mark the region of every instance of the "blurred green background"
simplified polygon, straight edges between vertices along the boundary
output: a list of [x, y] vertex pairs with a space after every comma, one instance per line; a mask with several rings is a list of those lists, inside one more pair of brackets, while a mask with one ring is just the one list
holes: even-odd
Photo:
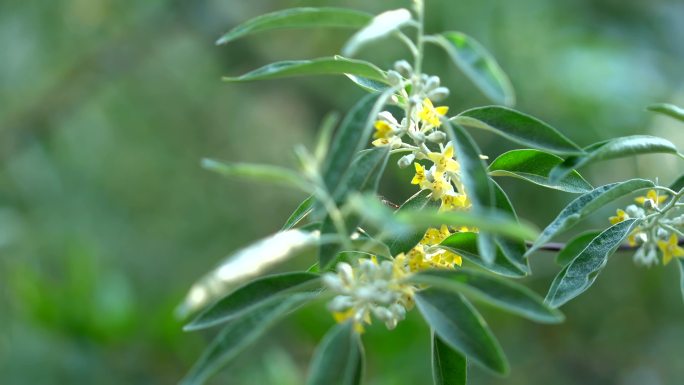
[[[408, 1], [234, 1], [3, 0], [0, 4], [0, 363], [0, 384], [170, 384], [178, 382], [209, 341], [213, 333], [182, 333], [172, 312], [192, 283], [228, 253], [276, 230], [302, 197], [299, 193], [223, 179], [198, 167], [202, 157], [292, 165], [292, 146], [300, 142], [311, 146], [319, 120], [330, 110], [346, 111], [364, 92], [343, 78], [326, 77], [228, 85], [219, 81], [222, 75], [235, 75], [276, 60], [309, 58], [335, 54], [351, 32], [343, 30], [277, 32], [258, 35], [219, 48], [212, 44], [224, 31], [257, 14], [294, 6], [343, 6], [374, 12], [410, 5]], [[519, 96], [517, 108], [549, 122], [583, 145], [618, 135], [645, 133], [664, 136], [684, 148], [683, 126], [645, 111], [645, 105], [663, 101], [684, 104], [684, 4], [679, 0], [516, 0], [429, 0], [428, 31], [461, 30], [477, 38], [492, 51], [511, 78]], [[567, 323], [544, 327], [489, 309], [481, 308], [510, 357], [513, 371], [504, 380], [476, 369], [471, 372], [472, 384], [610, 384], [641, 385], [678, 384], [684, 376], [684, 312], [675, 265], [645, 269], [633, 265], [630, 254], [617, 254], [589, 292], [566, 306]], [[313, 348], [332, 321], [320, 303], [300, 312], [211, 382], [217, 384], [301, 384]], [[414, 314], [391, 333], [376, 325], [364, 336], [368, 352], [367, 384], [430, 384], [428, 332]], [[674, 158], [653, 155], [631, 160], [605, 162], [584, 171], [591, 182], [601, 184], [638, 175], [668, 183], [684, 170]], [[502, 181], [521, 215], [543, 227], [572, 196], [508, 180]], [[427, 67], [453, 90], [448, 102], [453, 112], [489, 103], [439, 52], [429, 49]], [[413, 193], [409, 172], [391, 166], [381, 192], [396, 202]], [[557, 270], [550, 253], [533, 256], [534, 276], [524, 282], [543, 294]], [[388, 39], [360, 53], [386, 67], [406, 54], [400, 45]], [[484, 152], [493, 157], [512, 147], [495, 137], [476, 133]], [[596, 215], [585, 227], [605, 226], [613, 206]]]

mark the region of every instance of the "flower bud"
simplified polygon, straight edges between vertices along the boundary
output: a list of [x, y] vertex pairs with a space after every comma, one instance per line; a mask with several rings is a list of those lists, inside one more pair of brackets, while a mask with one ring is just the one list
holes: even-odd
[[413, 162], [415, 158], [415, 154], [409, 154], [400, 158], [397, 163], [398, 167], [403, 168], [410, 166]]
[[629, 204], [625, 209], [625, 211], [630, 218], [642, 218], [646, 215], [643, 209], [633, 204]]
[[407, 78], [411, 76], [413, 71], [413, 70], [410, 64], [405, 60], [401, 60], [394, 63], [394, 69], [399, 73], [405, 77]]
[[658, 238], [663, 239], [667, 239], [669, 235], [669, 232], [666, 230], [660, 227], [659, 226], [656, 233]]
[[397, 71], [391, 70], [390, 69], [387, 73], [387, 80], [389, 84], [393, 86], [397, 86], [401, 83], [403, 79], [401, 75]]
[[427, 96], [433, 101], [438, 102], [445, 99], [449, 96], [449, 89], [445, 87], [438, 87], [433, 90], [429, 92]]
[[429, 92], [439, 87], [440, 83], [440, 78], [437, 76], [430, 76], [425, 83], [424, 88], [424, 92]]
[[433, 132], [429, 134], [426, 138], [430, 141], [436, 143], [443, 143], [446, 139], [447, 138], [445, 133], [441, 131], [433, 131]]
[[652, 199], [646, 199], [644, 202], [643, 206], [648, 210], [652, 210], [656, 208], [657, 206], [655, 203]]

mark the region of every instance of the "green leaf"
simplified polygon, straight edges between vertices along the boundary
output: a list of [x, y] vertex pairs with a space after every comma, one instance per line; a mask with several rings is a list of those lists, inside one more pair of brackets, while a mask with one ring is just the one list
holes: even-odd
[[330, 148], [331, 140], [335, 128], [339, 122], [339, 114], [335, 112], [326, 114], [319, 128], [316, 143], [316, 147], [314, 151], [314, 157], [319, 163], [325, 159]]
[[[528, 274], [530, 273], [528, 262], [525, 255], [527, 250], [526, 241], [521, 239], [512, 239], [496, 235], [495, 240], [504, 256], [520, 270]], [[496, 182], [492, 182], [495, 192], [495, 201], [497, 209], [504, 213], [508, 214], [512, 218], [517, 221], [519, 221], [517, 215], [508, 197], [504, 191]]]
[[530, 149], [511, 150], [501, 155], [492, 162], [489, 167], [490, 176], [506, 176], [519, 178], [541, 186], [572, 193], [584, 193], [594, 189], [577, 171], [573, 170], [570, 174], [558, 181], [550, 181], [549, 174], [554, 167], [562, 163], [563, 159], [555, 155], [538, 150]]
[[506, 374], [509, 369], [505, 356], [498, 342], [482, 317], [472, 305], [464, 298], [460, 294], [456, 294], [436, 288], [428, 288], [415, 294], [416, 305], [427, 322], [434, 330], [435, 334], [450, 347], [463, 354], [477, 364], [496, 373]]
[[306, 192], [311, 192], [312, 188], [304, 179], [301, 175], [289, 169], [275, 166], [257, 164], [237, 163], [226, 163], [219, 161], [206, 158], [202, 160], [202, 167], [229, 177], [234, 177], [265, 182], [299, 189]]
[[281, 229], [281, 231], [292, 229], [295, 226], [302, 220], [311, 213], [315, 200], [313, 196], [310, 196], [300, 203], [300, 204], [290, 216], [285, 223]]
[[558, 310], [550, 308], [544, 304], [544, 300], [535, 293], [525, 287], [491, 275], [464, 268], [456, 270], [437, 270], [420, 272], [408, 278], [411, 282], [429, 285], [433, 287], [466, 295], [501, 309], [540, 323], [558, 323], [563, 321], [564, 317]]
[[201, 313], [191, 322], [184, 327], [185, 332], [206, 328], [235, 319], [255, 308], [281, 299], [295, 291], [300, 291], [313, 288], [312, 284], [318, 280], [319, 276], [315, 274], [299, 272], [273, 275], [257, 279], [242, 286], [216, 302], [210, 307]]
[[362, 47], [370, 42], [380, 39], [391, 34], [412, 21], [412, 14], [407, 10], [403, 8], [384, 12], [374, 17], [367, 25], [352, 36], [342, 49], [342, 55], [352, 57]]
[[684, 260], [680, 258], [676, 260], [678, 260], [678, 264], [680, 272], [680, 284], [683, 300], [684, 298]]
[[606, 265], [608, 258], [618, 247], [640, 221], [636, 219], [627, 219], [608, 228], [591, 241], [555, 278], [545, 299], [546, 303], [555, 308], [559, 307], [581, 294], [591, 286], [602, 269]]
[[[394, 238], [388, 238], [386, 242], [389, 247], [390, 252], [392, 256], [409, 251], [420, 242], [429, 226], [425, 226], [416, 229], [408, 233], [403, 233], [393, 234]], [[421, 190], [408, 199], [396, 212], [402, 212], [408, 210], [421, 210], [427, 208], [439, 208], [439, 202], [430, 198], [431, 190]]]
[[[476, 214], [490, 213], [495, 204], [495, 197], [493, 183], [488, 175], [484, 161], [480, 158], [481, 152], [477, 145], [464, 128], [457, 124], [445, 121], [447, 132], [455, 146], [455, 149], [459, 159], [461, 170], [461, 178], [468, 196], [472, 204], [472, 211]], [[480, 233], [478, 237], [478, 248], [480, 256], [487, 265], [493, 263], [496, 257], [496, 244], [493, 236], [487, 232], [487, 229], [480, 229]]]
[[382, 82], [386, 82], [386, 77], [384, 72], [371, 63], [365, 61], [345, 58], [338, 56], [336, 57], [325, 57], [308, 60], [301, 60], [283, 61], [272, 63], [237, 77], [223, 77], [222, 80], [229, 82], [242, 82], [298, 76], [315, 75], [337, 75], [348, 74], [355, 75]]
[[350, 74], [345, 74], [350, 80], [358, 86], [367, 91], [372, 93], [385, 91], [389, 87], [384, 83], [367, 78]]
[[260, 240], [235, 252], [223, 260], [218, 266], [195, 283], [191, 288], [184, 301], [178, 309], [179, 316], [183, 316], [192, 313], [221, 298], [233, 289], [236, 285], [260, 274], [267, 269], [296, 255], [303, 250], [327, 241], [327, 238], [322, 238], [317, 230], [310, 232], [299, 229], [294, 229], [280, 232]]
[[464, 126], [487, 130], [517, 143], [553, 153], [569, 155], [582, 154], [583, 150], [551, 126], [531, 116], [512, 109], [499, 106], [486, 106], [467, 110], [450, 119]]
[[453, 234], [440, 243], [440, 247], [462, 256], [464, 258], [475, 264], [495, 273], [512, 278], [519, 278], [526, 275], [526, 271], [521, 269], [511, 262], [503, 253], [500, 249], [497, 249], [497, 253], [493, 264], [487, 266], [478, 255], [477, 244], [477, 240], [478, 234], [469, 232], [458, 232]]
[[478, 42], [473, 38], [463, 33], [450, 31], [438, 35], [426, 37], [426, 41], [433, 43], [444, 49], [451, 59], [472, 82], [490, 99], [496, 103], [511, 106], [515, 104], [515, 96], [513, 88], [509, 79], [491, 54]]
[[434, 334], [432, 330], [432, 368], [434, 385], [466, 385], [467, 381], [467, 361], [465, 356], [450, 347]]
[[314, 354], [309, 375], [306, 385], [354, 385], [359, 384], [362, 376], [363, 368], [363, 352], [359, 337], [353, 330], [353, 324], [349, 321], [334, 327], [328, 332]]
[[598, 187], [591, 191], [578, 197], [565, 207], [553, 221], [544, 229], [539, 237], [530, 248], [527, 253], [528, 255], [542, 246], [558, 234], [569, 229], [584, 219], [589, 215], [601, 207], [615, 200], [638, 190], [655, 187], [654, 183], [650, 181], [642, 179], [633, 179], [622, 182], [612, 183]]
[[674, 191], [678, 192], [682, 189], [684, 188], [684, 174], [679, 177], [671, 184], [669, 188]]
[[671, 117], [680, 121], [684, 122], [684, 109], [683, 109], [672, 104], [664, 103], [655, 104], [648, 107], [648, 110], [660, 113]]
[[354, 10], [341, 8], [293, 8], [265, 14], [249, 20], [237, 26], [221, 37], [215, 44], [224, 44], [242, 37], [261, 32], [286, 29], [307, 28], [336, 27], [359, 28], [367, 24], [373, 15]]
[[632, 136], [622, 137], [603, 142], [592, 144], [585, 149], [586, 155], [573, 156], [569, 157], [562, 163], [553, 168], [549, 176], [552, 181], [557, 181], [562, 179], [574, 170], [586, 165], [599, 161], [642, 154], [657, 153], [663, 153], [678, 154], [677, 148], [669, 141], [665, 139], [657, 137], [644, 135], [636, 135]]
[[200, 385], [205, 383], [207, 379], [238, 356], [244, 350], [251, 345], [271, 327], [280, 321], [285, 316], [313, 298], [312, 294], [297, 294], [282, 301], [254, 309], [241, 317], [235, 319], [224, 328], [202, 355], [190, 371], [181, 382], [181, 385]]
[[558, 252], [555, 259], [556, 263], [562, 266], [565, 266], [583, 250], [584, 250], [589, 243], [597, 236], [600, 234], [600, 231], [590, 231], [585, 233], [581, 234], [568, 242], [562, 250]]

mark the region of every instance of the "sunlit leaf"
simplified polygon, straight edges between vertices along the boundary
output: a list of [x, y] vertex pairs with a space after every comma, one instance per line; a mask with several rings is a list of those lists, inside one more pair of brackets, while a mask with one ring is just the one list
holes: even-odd
[[297, 272], [267, 276], [257, 279], [242, 286], [216, 302], [200, 314], [183, 328], [187, 331], [206, 328], [238, 318], [256, 307], [265, 305], [273, 301], [281, 301], [285, 295], [291, 295], [293, 291], [312, 290], [319, 277], [317, 274]]
[[572, 193], [584, 193], [592, 190], [593, 188], [578, 172], [574, 170], [559, 181], [550, 181], [549, 174], [554, 167], [562, 163], [563, 159], [555, 155], [538, 150], [530, 149], [521, 149], [507, 152], [496, 158], [489, 166], [490, 175], [495, 176], [507, 176], [519, 178], [541, 186]]
[[463, 126], [482, 129], [490, 131], [514, 142], [553, 153], [564, 155], [582, 154], [583, 150], [555, 129], [544, 122], [531, 116], [509, 108], [498, 106], [486, 106], [467, 110], [450, 119]]
[[635, 135], [633, 136], [622, 137], [599, 143], [588, 146], [585, 150], [587, 154], [568, 157], [564, 162], [555, 167], [550, 173], [549, 178], [553, 181], [557, 181], [562, 179], [574, 170], [591, 163], [604, 160], [650, 153], [661, 153], [678, 154], [676, 146], [669, 141], [665, 139], [657, 137], [644, 135]]
[[451, 292], [436, 288], [428, 288], [415, 294], [416, 305], [427, 322], [433, 328], [436, 335], [448, 346], [463, 354], [477, 364], [496, 373], [503, 374], [508, 373], [508, 363], [498, 342], [482, 317], [472, 305], [459, 294], [455, 294]]
[[338, 56], [336, 57], [326, 57], [308, 60], [298, 60], [284, 61], [272, 63], [237, 77], [223, 77], [222, 80], [229, 82], [242, 82], [298, 76], [313, 75], [342, 75], [349, 74], [362, 77], [381, 82], [386, 82], [384, 72], [374, 65], [365, 61], [345, 58]]
[[440, 35], [430, 36], [426, 40], [439, 46], [445, 50], [451, 59], [474, 84], [490, 99], [495, 103], [510, 106], [515, 105], [515, 96], [513, 88], [509, 79], [491, 54], [479, 42], [462, 32], [445, 32]]
[[639, 222], [637, 219], [627, 219], [608, 228], [596, 237], [577, 255], [571, 260], [555, 278], [550, 288], [545, 300], [549, 305], [556, 308], [561, 306], [585, 291], [591, 286], [600, 272], [606, 264], [609, 256], [614, 252]]
[[355, 333], [351, 322], [345, 322], [334, 327], [328, 332], [316, 350], [313, 357], [306, 385], [355, 385], [359, 384], [362, 376], [363, 368], [363, 352], [359, 336]]
[[660, 113], [671, 117], [680, 121], [684, 122], [684, 109], [681, 108], [672, 104], [664, 103], [655, 104], [648, 107], [648, 110]]
[[634, 179], [621, 182], [608, 184], [598, 187], [593, 190], [578, 197], [565, 207], [559, 214], [543, 231], [528, 251], [528, 255], [542, 246], [547, 242], [560, 233], [571, 228], [592, 213], [601, 207], [617, 199], [641, 189], [651, 188], [655, 186], [653, 182], [642, 179]]
[[224, 44], [245, 36], [261, 32], [286, 29], [307, 28], [336, 27], [359, 28], [367, 24], [371, 20], [372, 15], [362, 12], [350, 9], [338, 8], [293, 8], [274, 12], [258, 16], [243, 23], [237, 26], [221, 37], [215, 44]]
[[390, 34], [396, 31], [403, 26], [409, 24], [412, 20], [412, 14], [407, 10], [403, 8], [384, 12], [374, 17], [369, 24], [352, 36], [342, 49], [343, 56], [352, 57], [359, 49], [368, 43], [377, 40]]
[[433, 331], [432, 334], [432, 364], [433, 380], [435, 385], [466, 385], [467, 379], [467, 361], [465, 356], [452, 348], [441, 340]]
[[411, 282], [428, 285], [434, 287], [463, 294], [501, 309], [540, 323], [557, 323], [563, 321], [564, 317], [558, 310], [549, 308], [540, 296], [523, 286], [495, 276], [468, 269], [463, 268], [456, 270], [439, 270], [427, 271], [416, 274], [409, 278]]

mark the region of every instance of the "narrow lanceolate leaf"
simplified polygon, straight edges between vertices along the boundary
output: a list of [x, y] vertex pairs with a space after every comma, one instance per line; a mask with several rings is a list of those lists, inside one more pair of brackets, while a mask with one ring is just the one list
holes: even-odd
[[224, 44], [242, 37], [261, 32], [276, 30], [304, 28], [338, 27], [345, 28], [360, 28], [367, 24], [371, 19], [372, 15], [362, 12], [354, 10], [341, 8], [295, 8], [278, 11], [262, 15], [244, 22], [223, 35], [215, 44]]
[[678, 260], [678, 264], [680, 272], [680, 286], [683, 299], [684, 299], [684, 259], [679, 258]]
[[[444, 120], [443, 122], [446, 126], [448, 135], [455, 145], [455, 150], [458, 155], [461, 168], [461, 177], [467, 194], [473, 206], [472, 210], [476, 214], [486, 214], [490, 212], [495, 205], [495, 199], [493, 183], [488, 175], [484, 161], [480, 158], [481, 152], [479, 148], [470, 135], [460, 125]], [[480, 232], [478, 239], [478, 248], [480, 256], [487, 265], [493, 263], [496, 257], [496, 244], [493, 235], [485, 231]]]
[[544, 244], [560, 233], [571, 228], [592, 213], [606, 204], [626, 195], [641, 189], [651, 188], [655, 186], [653, 182], [642, 179], [632, 179], [627, 181], [609, 184], [598, 187], [591, 191], [578, 197], [565, 207], [553, 221], [544, 229], [539, 237], [528, 251], [528, 255], [539, 248]]
[[531, 116], [512, 109], [499, 106], [487, 106], [467, 110], [451, 119], [463, 126], [487, 130], [517, 143], [553, 153], [564, 155], [582, 154], [583, 150], [551, 126]]
[[478, 42], [473, 38], [463, 33], [454, 31], [428, 37], [426, 40], [439, 46], [448, 54], [451, 59], [472, 82], [490, 99], [495, 103], [510, 106], [515, 105], [515, 96], [513, 88], [509, 79], [491, 54]]
[[609, 256], [614, 252], [639, 222], [637, 219], [629, 219], [609, 227], [590, 242], [554, 279], [545, 300], [547, 304], [555, 308], [559, 307], [586, 291], [593, 283], [600, 272], [606, 264]]
[[496, 373], [503, 374], [508, 373], [508, 364], [504, 354], [498, 342], [482, 317], [477, 311], [462, 295], [436, 288], [429, 288], [416, 293], [415, 298], [417, 306], [424, 318], [434, 331], [436, 335], [450, 347], [463, 354], [477, 364]]
[[444, 342], [432, 331], [432, 365], [433, 381], [435, 385], [466, 385], [467, 381], [467, 361], [465, 356], [452, 348]]
[[562, 322], [564, 317], [558, 310], [549, 308], [541, 297], [525, 287], [491, 275], [468, 269], [461, 269], [457, 270], [437, 270], [421, 272], [412, 276], [409, 281], [422, 284], [465, 295], [489, 304], [498, 308], [540, 323], [555, 323]]
[[[519, 269], [527, 273], [530, 272], [526, 256], [527, 247], [526, 246], [526, 240], [506, 238], [500, 235], [496, 235], [495, 240], [505, 257]], [[518, 221], [518, 218], [510, 200], [504, 191], [496, 182], [492, 182], [495, 192], [495, 203], [498, 210], [507, 214], [514, 220]]]
[[366, 61], [336, 57], [325, 57], [309, 60], [302, 60], [284, 61], [272, 63], [237, 77], [223, 77], [222, 80], [229, 82], [242, 82], [298, 76], [317, 75], [338, 75], [349, 74], [363, 77], [381, 82], [386, 82], [384, 72], [374, 65]]
[[403, 8], [384, 12], [374, 17], [369, 24], [352, 36], [342, 49], [343, 56], [352, 56], [362, 47], [370, 42], [380, 39], [396, 31], [403, 26], [409, 24], [412, 20], [411, 12]]
[[217, 267], [202, 278], [192, 286], [184, 301], [180, 306], [178, 310], [181, 316], [190, 314], [221, 298], [237, 285], [242, 283], [248, 279], [258, 275], [267, 269], [296, 255], [304, 249], [318, 245], [321, 241], [320, 231], [309, 232], [297, 229], [280, 232], [256, 242], [234, 253], [228, 257]]
[[233, 320], [255, 308], [276, 301], [281, 301], [285, 295], [289, 295], [293, 292], [304, 290], [312, 291], [319, 277], [317, 274], [300, 272], [267, 276], [248, 283], [232, 292], [219, 300], [210, 307], [201, 313], [191, 322], [184, 327], [186, 331], [202, 329]]
[[299, 189], [306, 192], [310, 192], [312, 188], [304, 179], [301, 175], [289, 169], [275, 166], [257, 164], [237, 163], [227, 163], [211, 159], [202, 159], [202, 166], [204, 168], [219, 173], [225, 176], [253, 180], [295, 188]]
[[311, 294], [297, 294], [282, 301], [258, 308], [234, 320], [225, 327], [205, 351], [191, 370], [181, 382], [181, 385], [200, 385], [205, 383], [208, 378], [227, 365], [243, 351], [251, 345], [271, 327], [277, 323], [286, 315], [313, 298]]
[[315, 200], [313, 196], [310, 196], [300, 203], [300, 204], [290, 216], [285, 223], [281, 229], [281, 231], [292, 229], [296, 225], [310, 214], [312, 210]]
[[676, 179], [670, 186], [669, 188], [674, 191], [678, 192], [682, 189], [684, 188], [684, 175], [682, 175]]
[[503, 253], [501, 249], [497, 249], [497, 253], [494, 262], [490, 265], [486, 265], [478, 255], [477, 244], [477, 240], [478, 234], [469, 232], [457, 232], [445, 239], [439, 246], [454, 253], [460, 255], [467, 260], [492, 272], [501, 275], [512, 278], [519, 278], [523, 277], [527, 274], [526, 270], [520, 269], [517, 265], [512, 263]]
[[584, 193], [593, 189], [593, 186], [586, 181], [578, 172], [574, 170], [559, 181], [551, 181], [549, 175], [552, 169], [563, 162], [563, 159], [555, 155], [543, 151], [531, 149], [521, 149], [507, 152], [501, 155], [492, 162], [489, 166], [490, 175], [495, 176], [506, 176], [519, 178], [541, 186], [572, 193]]
[[306, 385], [355, 385], [359, 384], [362, 376], [363, 368], [363, 352], [359, 336], [355, 333], [351, 322], [345, 322], [334, 327], [328, 332], [317, 349], [313, 357], [309, 374]]
[[671, 117], [680, 121], [684, 122], [684, 109], [671, 104], [665, 103], [655, 104], [648, 107], [648, 110], [660, 113]]
[[591, 145], [586, 148], [586, 155], [581, 155], [568, 157], [564, 162], [554, 168], [548, 177], [553, 181], [560, 180], [569, 174], [574, 170], [591, 163], [604, 160], [636, 155], [654, 153], [661, 153], [678, 154], [676, 146], [669, 141], [665, 139], [657, 137], [644, 135], [636, 135], [613, 139], [608, 141]]
[[387, 84], [378, 81], [363, 77], [350, 74], [345, 74], [352, 82], [366, 91], [373, 93], [378, 92], [382, 92], [388, 88]]
[[583, 250], [584, 250], [589, 243], [600, 234], [600, 231], [591, 231], [581, 234], [574, 238], [566, 244], [564, 248], [557, 254], [555, 259], [556, 263], [562, 266], [565, 266], [569, 263]]
[[[392, 256], [409, 251], [420, 242], [429, 226], [421, 226], [405, 234], [401, 233], [395, 235], [386, 242], [388, 245]], [[396, 212], [404, 212], [408, 210], [422, 210], [428, 208], [436, 209], [439, 208], [439, 201], [430, 198], [431, 190], [421, 190], [406, 201]]]

